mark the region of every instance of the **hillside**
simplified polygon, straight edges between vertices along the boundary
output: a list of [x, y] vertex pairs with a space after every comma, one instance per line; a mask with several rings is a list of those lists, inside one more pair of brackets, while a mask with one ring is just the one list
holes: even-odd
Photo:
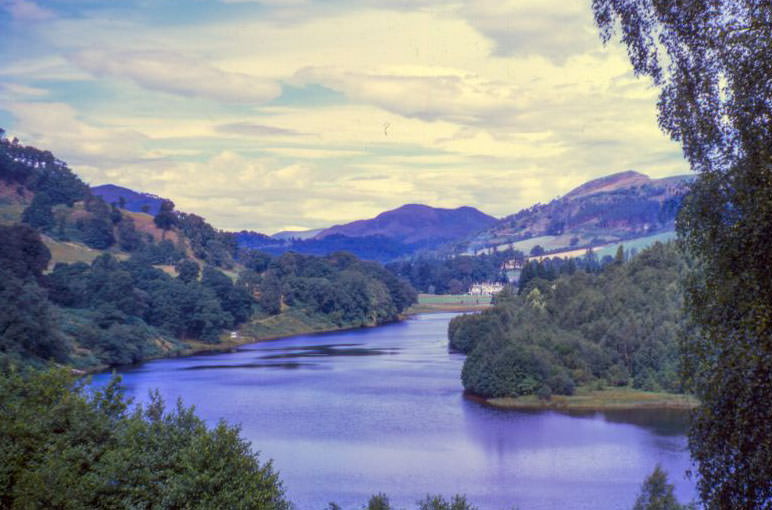
[[476, 253], [495, 247], [509, 247], [529, 253], [537, 244], [548, 252], [559, 252], [613, 244], [621, 241], [649, 236], [673, 230], [676, 214], [692, 180], [692, 176], [679, 176], [660, 179], [652, 179], [644, 174], [632, 171], [626, 171], [590, 181], [570, 191], [565, 195], [546, 204], [538, 204], [502, 219], [469, 242], [457, 247], [458, 252]]
[[142, 212], [153, 215], [158, 213], [164, 199], [153, 194], [137, 192], [127, 188], [111, 184], [107, 184], [91, 187], [92, 193], [101, 198], [108, 204], [115, 204], [123, 209], [134, 212]]
[[217, 230], [198, 215], [173, 210], [173, 203], [164, 200], [156, 215], [125, 210], [126, 200], [116, 200], [109, 205], [51, 153], [0, 138], [0, 311], [0, 362], [43, 365], [51, 361], [90, 370], [199, 350], [217, 349], [237, 343], [284, 335], [375, 325], [396, 320], [416, 299], [415, 291], [381, 266], [344, 253], [324, 258], [287, 253], [277, 257], [239, 247], [237, 234]]

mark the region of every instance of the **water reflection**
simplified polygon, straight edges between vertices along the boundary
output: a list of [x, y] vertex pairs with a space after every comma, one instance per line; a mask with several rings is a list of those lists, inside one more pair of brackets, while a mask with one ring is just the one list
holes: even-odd
[[264, 368], [299, 369], [297, 368], [306, 367], [311, 368], [318, 367], [318, 365], [313, 363], [289, 362], [283, 363], [254, 363], [232, 364], [210, 364], [190, 366], [180, 368], [180, 370], [202, 370], [225, 369]]
[[363, 344], [331, 344], [327, 345], [301, 346], [288, 350], [286, 349], [271, 349], [271, 351], [280, 351], [279, 353], [261, 356], [260, 359], [281, 359], [292, 358], [315, 357], [363, 356], [370, 356], [391, 355], [396, 354], [401, 350], [398, 348], [382, 348], [360, 347]]

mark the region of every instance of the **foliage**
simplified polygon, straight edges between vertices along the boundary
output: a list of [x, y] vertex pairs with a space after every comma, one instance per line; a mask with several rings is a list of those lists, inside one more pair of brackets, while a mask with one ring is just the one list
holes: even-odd
[[84, 199], [89, 193], [88, 186], [67, 168], [65, 163], [57, 159], [49, 151], [42, 151], [30, 146], [24, 146], [15, 141], [10, 141], [4, 138], [0, 131], [0, 179], [10, 183], [17, 183], [36, 193], [42, 192], [46, 194], [51, 205], [62, 204], [72, 206], [74, 202]]
[[51, 256], [37, 233], [25, 225], [10, 227], [0, 226], [0, 326], [0, 352], [4, 356], [39, 363], [47, 360], [68, 361], [77, 347], [89, 349], [95, 356], [97, 362], [112, 365], [132, 363], [160, 353], [158, 339], [164, 337], [190, 338], [216, 342], [221, 332], [248, 320], [255, 300], [243, 289], [235, 286], [228, 277], [211, 267], [205, 268], [203, 280], [174, 278], [136, 257], [122, 263], [106, 252], [91, 263], [57, 264], [49, 275], [42, 275]]
[[465, 496], [461, 495], [456, 495], [449, 501], [440, 495], [427, 495], [423, 500], [418, 501], [418, 510], [476, 510], [478, 508], [468, 503]]
[[53, 227], [55, 222], [52, 207], [54, 205], [49, 196], [44, 190], [36, 193], [30, 205], [22, 212], [22, 221], [27, 224], [33, 227], [45, 230]]
[[486, 281], [501, 282], [506, 282], [506, 276], [501, 268], [504, 263], [513, 260], [521, 262], [525, 259], [522, 253], [511, 250], [507, 250], [488, 255], [470, 256], [459, 256], [448, 258], [419, 257], [412, 260], [387, 264], [387, 268], [398, 276], [406, 279], [420, 292], [435, 294], [455, 294], [467, 292], [473, 283]]
[[389, 499], [386, 494], [382, 493], [378, 493], [378, 494], [371, 496], [368, 502], [367, 510], [389, 510], [392, 508], [390, 504]]
[[25, 225], [0, 226], [0, 359], [7, 357], [18, 359], [33, 359], [63, 361], [66, 357], [66, 349], [56, 328], [55, 318], [47, 300], [45, 290], [40, 287], [38, 283], [50, 259], [50, 253], [41, 241], [38, 233]]
[[507, 292], [497, 295], [495, 306], [479, 314], [454, 317], [449, 326], [450, 347], [468, 354], [461, 374], [465, 389], [486, 397], [498, 397], [537, 394], [544, 398], [552, 394], [572, 394], [576, 385], [598, 382], [620, 386], [630, 384], [639, 389], [676, 392], [682, 389], [678, 375], [678, 336], [684, 325], [680, 309], [681, 296], [676, 282], [686, 266], [673, 245], [657, 244], [625, 264], [609, 264], [599, 273], [576, 272], [548, 281], [537, 278], [531, 281], [519, 296]]
[[242, 231], [236, 235], [239, 246], [248, 249], [257, 249], [273, 255], [279, 255], [291, 251], [310, 255], [325, 256], [340, 251], [347, 251], [363, 259], [385, 263], [410, 256], [422, 250], [432, 248], [435, 244], [430, 241], [413, 243], [408, 243], [382, 235], [372, 235], [357, 237], [353, 237], [342, 234], [332, 234], [320, 239], [313, 238], [307, 239], [277, 239], [255, 232]]
[[92, 508], [249, 508], [277, 510], [290, 508], [281, 483], [270, 462], [261, 463], [237, 429], [222, 422], [210, 429], [189, 409], [178, 403], [175, 409], [167, 411], [159, 395], [153, 394], [150, 403], [129, 411], [116, 377], [101, 391], [89, 393], [63, 369], [35, 372], [5, 369], [0, 374], [0, 472], [0, 508], [58, 508], [69, 509]]
[[594, 0], [593, 9], [604, 40], [609, 40], [618, 27], [636, 73], [648, 76], [660, 89], [659, 124], [672, 138], [680, 142], [691, 167], [700, 174], [677, 222], [678, 232], [688, 250], [700, 263], [687, 281], [686, 305], [696, 326], [694, 334], [684, 337], [685, 370], [702, 405], [697, 409], [690, 432], [690, 447], [697, 469], [700, 497], [707, 508], [772, 508], [772, 376], [772, 272], [766, 255], [772, 250], [772, 104], [772, 4], [767, 0], [744, 0], [672, 2], [630, 2], [622, 0]]
[[215, 229], [202, 218], [194, 214], [176, 212], [177, 223], [181, 231], [189, 241], [194, 256], [211, 265], [228, 269], [233, 267], [238, 248], [235, 234]]
[[667, 475], [658, 464], [650, 476], [642, 483], [641, 492], [636, 499], [633, 510], [689, 510], [695, 508], [691, 505], [683, 505], [679, 504], [673, 492], [674, 488], [667, 480]]
[[178, 223], [178, 219], [174, 212], [174, 208], [175, 206], [173, 202], [169, 200], [162, 200], [159, 211], [154, 217], [154, 222], [157, 227], [165, 231], [169, 230]]
[[[352, 326], [373, 325], [396, 320], [401, 312], [417, 300], [415, 292], [410, 285], [396, 277], [377, 263], [362, 261], [350, 254], [342, 252], [323, 257], [316, 257], [289, 252], [273, 259], [260, 277], [258, 302], [263, 312], [270, 315], [278, 314], [284, 305], [301, 309], [313, 314], [322, 314], [339, 326]], [[246, 284], [247, 273], [242, 275], [240, 282]]]

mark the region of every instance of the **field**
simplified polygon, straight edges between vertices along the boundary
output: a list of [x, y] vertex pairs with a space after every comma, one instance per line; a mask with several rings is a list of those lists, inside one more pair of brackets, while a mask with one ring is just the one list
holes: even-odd
[[464, 294], [458, 295], [419, 294], [418, 303], [410, 307], [405, 313], [409, 315], [420, 313], [446, 312], [463, 311], [473, 311], [485, 309], [491, 306], [491, 296], [473, 296]]
[[[41, 235], [42, 240], [51, 252], [51, 261], [49, 265], [50, 270], [57, 263], [65, 263], [84, 262], [89, 264], [97, 257], [106, 251], [95, 250], [80, 243], [71, 242], [57, 241], [45, 235]], [[113, 253], [114, 256], [121, 260], [128, 258], [128, 255], [124, 253]]]

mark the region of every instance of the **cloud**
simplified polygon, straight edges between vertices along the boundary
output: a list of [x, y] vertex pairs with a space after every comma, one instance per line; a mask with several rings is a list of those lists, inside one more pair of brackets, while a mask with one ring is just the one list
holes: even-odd
[[45, 96], [49, 94], [48, 90], [37, 87], [33, 87], [21, 84], [9, 82], [4, 83], [0, 83], [0, 92], [1, 92], [8, 97], [23, 98], [37, 98]]
[[14, 19], [22, 21], [30, 21], [34, 22], [41, 21], [47, 21], [56, 17], [55, 13], [48, 9], [41, 7], [31, 0], [1, 0], [0, 7], [8, 11]]
[[464, 123], [477, 123], [482, 119], [517, 111], [519, 104], [516, 88], [511, 84], [485, 80], [474, 74], [461, 75], [457, 74], [419, 75], [355, 72], [332, 68], [308, 67], [297, 72], [292, 80], [303, 84], [316, 83], [344, 92], [348, 98], [359, 103], [372, 104], [394, 113], [429, 121], [443, 119]]
[[502, 56], [529, 56], [538, 55], [561, 63], [571, 56], [584, 53], [598, 47], [599, 39], [594, 27], [590, 9], [586, 2], [558, 0], [476, 0], [468, 2], [460, 9], [460, 13], [475, 28], [495, 42], [495, 54]]
[[[218, 227], [278, 230], [285, 226], [321, 227], [374, 215], [410, 201], [445, 207], [472, 205], [499, 217], [539, 201], [546, 201], [591, 178], [630, 168], [659, 176], [686, 172], [679, 148], [656, 129], [656, 92], [632, 76], [624, 47], [603, 48], [596, 36], [588, 4], [558, 0], [410, 0], [312, 3], [303, 5], [267, 0], [256, 8], [219, 5], [214, 16], [209, 2], [188, 2], [185, 14], [169, 21], [167, 9], [94, 4], [87, 10], [43, 24], [23, 24], [24, 52], [5, 55], [0, 72], [4, 109], [14, 116], [13, 127], [22, 141], [44, 148], [71, 162], [78, 173], [94, 183], [112, 182], [170, 197], [184, 210], [202, 214]], [[316, 101], [314, 90], [334, 90], [335, 101]], [[279, 84], [289, 85], [278, 101]]]
[[18, 137], [26, 144], [34, 144], [41, 148], [52, 151], [58, 157], [74, 165], [105, 166], [118, 162], [141, 159], [145, 156], [144, 144], [148, 139], [138, 131], [112, 127], [96, 126], [79, 118], [77, 113], [69, 104], [46, 102], [14, 102], [3, 106], [16, 118], [15, 127]]
[[204, 60], [168, 51], [124, 51], [84, 50], [73, 54], [71, 58], [73, 63], [99, 77], [105, 76], [129, 79], [148, 89], [186, 96], [197, 96], [227, 103], [262, 103], [277, 97], [281, 90], [276, 82], [247, 74], [222, 71]]
[[233, 122], [216, 126], [216, 131], [226, 134], [233, 134], [251, 137], [291, 137], [304, 135], [300, 132], [295, 130], [246, 122]]

